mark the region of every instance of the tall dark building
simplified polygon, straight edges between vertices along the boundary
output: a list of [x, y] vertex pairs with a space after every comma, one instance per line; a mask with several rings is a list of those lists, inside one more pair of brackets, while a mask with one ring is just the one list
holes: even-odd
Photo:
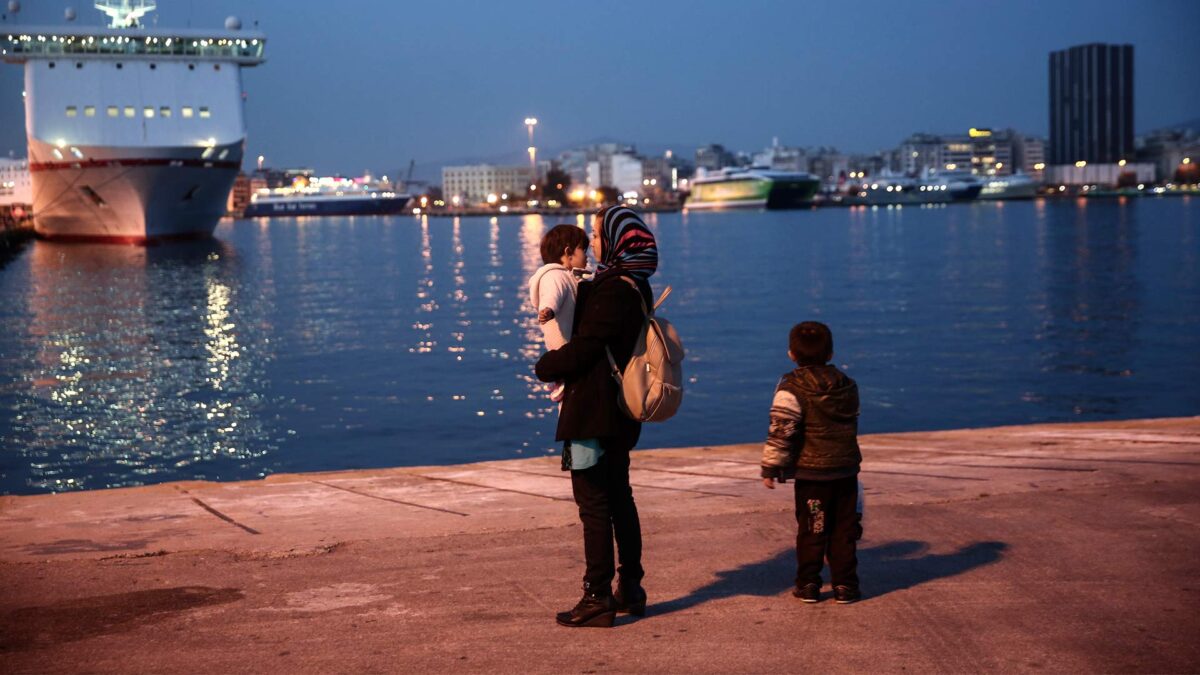
[[1073, 164], [1079, 161], [1106, 164], [1134, 158], [1133, 87], [1133, 45], [1088, 44], [1051, 52], [1049, 61], [1050, 139], [1048, 160], [1051, 165]]

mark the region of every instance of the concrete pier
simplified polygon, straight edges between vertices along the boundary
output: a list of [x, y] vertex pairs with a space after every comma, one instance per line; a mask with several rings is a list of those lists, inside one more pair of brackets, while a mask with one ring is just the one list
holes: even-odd
[[843, 672], [917, 671], [1196, 672], [1200, 667], [1200, 417], [864, 436], [865, 534], [859, 552], [864, 601], [847, 605], [806, 605], [791, 597], [795, 529], [790, 485], [768, 492], [758, 479], [759, 444], [636, 452], [631, 479], [642, 516], [650, 607], [645, 618], [620, 617], [614, 629], [563, 629], [552, 616], [577, 601], [583, 565], [581, 537], [567, 477], [551, 457], [463, 465], [279, 476], [243, 483], [177, 483], [138, 488], [0, 499], [0, 669], [4, 672]]

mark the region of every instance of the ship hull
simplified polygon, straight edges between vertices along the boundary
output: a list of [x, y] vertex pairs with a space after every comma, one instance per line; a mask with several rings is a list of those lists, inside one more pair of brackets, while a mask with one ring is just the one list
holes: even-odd
[[[123, 243], [149, 243], [162, 240], [205, 238], [211, 236], [225, 209], [227, 197], [238, 172], [242, 145], [238, 143], [219, 150], [225, 153], [226, 160], [207, 160], [198, 158], [196, 148], [159, 148], [113, 149], [98, 147], [79, 148], [82, 157], [31, 163], [35, 233], [45, 239]], [[50, 156], [46, 148], [32, 148], [31, 156]]]
[[246, 207], [244, 218], [270, 217], [323, 216], [389, 215], [405, 213], [411, 197], [404, 195], [394, 197], [361, 198], [349, 199], [301, 199], [260, 202], [252, 202]]

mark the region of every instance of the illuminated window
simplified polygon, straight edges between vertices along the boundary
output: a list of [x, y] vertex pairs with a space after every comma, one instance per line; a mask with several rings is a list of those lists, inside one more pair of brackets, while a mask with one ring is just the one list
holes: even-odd
[[201, 118], [207, 118], [211, 117], [211, 113], [208, 107], [200, 107], [199, 114]]
[[118, 117], [119, 111], [117, 106], [107, 106], [107, 113], [108, 117], [112, 117], [113, 118]]
[[155, 115], [155, 109], [151, 106], [145, 106], [144, 109], [144, 117], [149, 118], [153, 118]]
[[131, 118], [135, 117], [136, 113], [134, 106], [125, 106], [124, 109], [124, 116], [127, 118]]
[[189, 106], [184, 106], [181, 110], [182, 117], [187, 118], [193, 118], [193, 108]]
[[76, 117], [78, 112], [76, 106], [66, 106], [66, 117]]
[[85, 106], [84, 113], [86, 117], [95, 117], [96, 113], [96, 106]]
[[172, 111], [169, 106], [161, 106], [159, 110], [160, 116], [165, 117], [171, 117]]

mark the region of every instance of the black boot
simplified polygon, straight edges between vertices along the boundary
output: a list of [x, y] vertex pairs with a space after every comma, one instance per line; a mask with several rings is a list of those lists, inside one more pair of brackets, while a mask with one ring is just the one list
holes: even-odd
[[583, 597], [571, 611], [557, 613], [556, 618], [558, 624], [569, 627], [612, 627], [616, 613], [616, 606], [611, 592], [607, 589], [592, 590], [585, 584]]
[[619, 583], [614, 597], [616, 612], [625, 613], [640, 617], [645, 616], [647, 596], [640, 584], [636, 583], [631, 584]]

